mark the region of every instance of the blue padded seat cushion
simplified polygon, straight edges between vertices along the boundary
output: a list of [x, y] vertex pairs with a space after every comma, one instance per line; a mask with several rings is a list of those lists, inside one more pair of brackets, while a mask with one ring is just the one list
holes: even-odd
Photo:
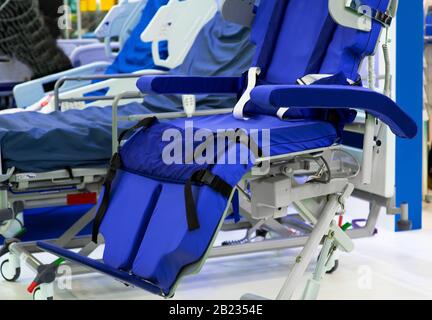
[[[185, 123], [193, 124], [193, 130], [206, 129], [209, 133], [224, 129], [270, 129], [270, 140], [264, 144], [260, 141], [256, 141], [265, 153], [267, 146], [272, 156], [326, 147], [336, 142], [339, 137], [333, 125], [324, 121], [281, 120], [272, 116], [259, 115], [247, 121], [235, 119], [231, 114], [214, 116], [196, 117], [188, 119], [177, 119], [170, 121], [157, 121], [149, 128], [139, 130], [121, 147], [122, 169], [118, 173], [113, 185], [111, 200], [100, 230], [105, 240], [104, 263], [110, 267], [123, 270], [148, 281], [160, 288], [165, 295], [169, 295], [179, 277], [186, 268], [199, 262], [207, 251], [229, 204], [228, 199], [208, 186], [194, 186], [193, 190], [200, 226], [197, 230], [189, 231], [187, 222], [184, 193], [185, 183], [197, 170], [208, 169], [226, 181], [231, 187], [235, 186], [252, 166], [252, 160], [245, 164], [237, 162], [233, 164], [167, 164], [163, 160], [164, 149], [171, 141], [162, 138], [168, 130], [175, 130], [180, 134], [178, 142], [183, 145], [187, 130]], [[248, 151], [244, 145], [230, 145], [231, 149], [238, 153]]]
[[[277, 117], [265, 115], [255, 115], [247, 121], [236, 119], [230, 114], [224, 115], [192, 118], [195, 128], [203, 128], [215, 131], [221, 129], [233, 129], [242, 128], [248, 131], [259, 130], [269, 130], [270, 134], [270, 144], [263, 144], [262, 138], [256, 142], [264, 150], [269, 147], [271, 153], [266, 155], [274, 156], [327, 147], [339, 141], [339, 136], [335, 127], [329, 122], [318, 120], [293, 119], [281, 120]], [[174, 125], [182, 126], [182, 120], [176, 119], [170, 123]]]
[[[185, 183], [195, 171], [208, 168], [206, 164], [195, 163], [185, 166], [176, 164], [186, 162], [184, 152], [180, 153], [181, 158], [173, 159], [173, 163], [166, 164], [163, 157], [171, 138], [164, 142], [161, 137], [173, 129], [180, 139], [184, 139], [189, 126], [193, 124], [194, 133], [203, 128], [209, 135], [225, 129], [235, 130], [241, 128], [250, 133], [259, 132], [251, 138], [258, 136], [258, 141], [255, 141], [262, 150], [264, 156], [274, 156], [328, 147], [339, 141], [339, 134], [335, 127], [329, 122], [314, 120], [282, 120], [272, 116], [258, 115], [246, 121], [236, 119], [230, 114], [212, 116], [194, 117], [185, 120], [181, 118], [154, 124], [150, 129], [137, 132], [122, 148], [121, 152], [123, 164], [130, 172], [134, 172], [147, 177], [176, 182]], [[269, 130], [269, 139], [262, 139], [262, 130]], [[194, 147], [198, 146], [201, 142], [195, 142]]]

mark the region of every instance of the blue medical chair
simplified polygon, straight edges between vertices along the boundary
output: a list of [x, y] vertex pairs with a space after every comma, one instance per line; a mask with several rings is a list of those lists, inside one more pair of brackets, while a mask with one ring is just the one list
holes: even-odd
[[[199, 271], [209, 254], [215, 238], [231, 208], [231, 204], [237, 191], [250, 202], [252, 218], [259, 220], [284, 216], [287, 207], [293, 204], [314, 227], [279, 294], [278, 299], [291, 298], [312, 258], [314, 251], [323, 244], [313, 278], [308, 281], [303, 298], [317, 298], [320, 281], [336, 249], [348, 252], [353, 250], [353, 243], [333, 219], [343, 208], [354, 187], [345, 176], [333, 171], [331, 158], [341, 141], [342, 128], [354, 120], [357, 110], [362, 110], [389, 126], [397, 136], [412, 139], [417, 133], [416, 123], [390, 98], [361, 86], [358, 72], [360, 64], [366, 56], [373, 55], [383, 27], [388, 27], [396, 11], [395, 1], [387, 0], [340, 1], [332, 0], [262, 0], [251, 11], [256, 11], [251, 38], [257, 49], [252, 66], [244, 77], [196, 77], [162, 76], [142, 77], [137, 84], [142, 92], [150, 94], [225, 94], [239, 97], [234, 109], [210, 115], [204, 112], [187, 119], [172, 115], [143, 117], [142, 121], [119, 138], [126, 141], [113, 156], [93, 225], [93, 243], [105, 242], [103, 261], [98, 261], [49, 243], [38, 242], [38, 246], [49, 252], [132, 285], [167, 298], [172, 297], [183, 276]], [[213, 153], [208, 149], [224, 129], [235, 135], [223, 138], [224, 147]], [[206, 139], [193, 142], [188, 153], [188, 130]], [[321, 163], [315, 174], [305, 174], [317, 161]], [[361, 19], [369, 20], [370, 26], [355, 24]], [[249, 155], [247, 161], [241, 161], [243, 153]], [[172, 139], [165, 139], [168, 131]]]

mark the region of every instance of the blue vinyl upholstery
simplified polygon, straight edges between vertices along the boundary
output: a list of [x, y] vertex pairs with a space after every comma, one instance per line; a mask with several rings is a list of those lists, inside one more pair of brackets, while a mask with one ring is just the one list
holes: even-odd
[[[142, 11], [141, 17], [138, 23], [125, 43], [122, 49], [111, 66], [106, 70], [106, 74], [111, 74], [132, 73], [136, 71], [147, 69], [159, 69], [154, 63], [152, 54], [151, 43], [146, 43], [141, 40], [141, 35], [161, 6], [166, 5], [169, 0], [149, 0]], [[167, 47], [164, 43], [160, 48], [161, 57], [164, 58], [167, 56]]]

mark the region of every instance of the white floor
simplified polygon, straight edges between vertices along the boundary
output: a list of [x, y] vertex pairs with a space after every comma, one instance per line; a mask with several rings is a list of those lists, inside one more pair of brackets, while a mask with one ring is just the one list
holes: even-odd
[[[424, 230], [397, 234], [390, 230], [391, 218], [384, 217], [380, 220], [379, 233], [374, 238], [355, 240], [356, 249], [353, 253], [340, 255], [340, 267], [334, 274], [326, 276], [321, 288], [320, 299], [432, 299], [432, 205], [424, 205]], [[282, 251], [209, 260], [199, 275], [186, 278], [180, 286], [175, 299], [238, 299], [245, 293], [253, 293], [272, 298], [276, 296], [293, 262], [298, 250], [286, 250]], [[72, 277], [72, 290], [56, 288], [55, 299], [152, 299], [156, 297], [137, 289], [129, 288], [103, 275], [93, 273]], [[22, 275], [18, 283], [7, 283], [0, 280], [0, 299], [32, 299], [26, 292], [26, 287], [34, 276], [28, 268], [23, 267]], [[367, 205], [356, 200], [348, 205], [348, 209], [355, 216], [365, 212]], [[51, 258], [46, 255], [38, 257], [43, 260]], [[63, 280], [60, 286], [68, 283]], [[313, 271], [311, 265], [309, 272]]]

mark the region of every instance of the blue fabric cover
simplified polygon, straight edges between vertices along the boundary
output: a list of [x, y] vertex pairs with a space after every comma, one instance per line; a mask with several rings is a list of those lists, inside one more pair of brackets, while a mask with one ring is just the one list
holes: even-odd
[[242, 88], [242, 78], [238, 77], [201, 77], [179, 76], [167, 76], [164, 75], [160, 76], [142, 76], [137, 82], [137, 86], [143, 94], [149, 94], [212, 94], [238, 94]]
[[[358, 77], [359, 64], [365, 56], [374, 52], [382, 27], [378, 22], [373, 22], [372, 32], [365, 32], [337, 25], [332, 34], [327, 34], [326, 45], [321, 44], [317, 49], [318, 42], [325, 40], [320, 38], [329, 16], [328, 7], [328, 0], [289, 0], [286, 6], [284, 20], [278, 38], [284, 40], [277, 42], [271, 61], [265, 76], [261, 81], [268, 84], [295, 84], [296, 80], [310, 73], [335, 74], [342, 71], [347, 78], [356, 81]], [[270, 45], [265, 37], [266, 28], [277, 22], [272, 21], [271, 11], [278, 1], [261, 1], [254, 24], [251, 37], [257, 48], [253, 64], [256, 65], [261, 51], [265, 47]], [[317, 70], [307, 70], [315, 49], [325, 51], [322, 64], [317, 66]], [[390, 0], [366, 0], [361, 3], [385, 12]], [[307, 16], [307, 23], [304, 22]]]
[[[188, 230], [186, 216], [183, 184], [164, 183], [161, 195], [151, 219], [137, 255], [134, 262], [132, 272], [136, 275], [148, 280], [162, 289], [165, 294], [169, 294], [181, 272], [187, 267], [200, 261], [211, 245], [212, 240], [223, 218], [223, 214], [229, 204], [225, 197], [206, 186], [195, 188], [195, 201], [200, 224], [200, 228], [191, 232]], [[233, 187], [238, 183], [249, 168], [239, 164], [237, 165], [217, 165], [213, 168], [212, 172], [222, 178]], [[173, 211], [173, 204], [177, 205]]]
[[[94, 167], [106, 165], [111, 156], [111, 125], [112, 119], [110, 107], [104, 108], [91, 107], [83, 111], [77, 110], [71, 110], [64, 112], [55, 112], [51, 114], [44, 114], [36, 112], [25, 112], [0, 116], [0, 141], [2, 148], [2, 163], [4, 169], [14, 167], [19, 171], [30, 172], [40, 172], [75, 167], [90, 166]], [[119, 108], [119, 114], [124, 116], [128, 115], [145, 113], [149, 111], [139, 103], [135, 103]], [[132, 124], [128, 122], [119, 122], [120, 131], [130, 128]]]
[[[249, 133], [253, 130], [270, 130], [270, 139], [269, 144], [264, 144], [260, 134], [257, 143], [264, 151], [269, 150], [271, 156], [327, 147], [338, 141], [339, 136], [334, 126], [328, 122], [309, 120], [291, 120], [283, 121], [271, 116], [261, 115], [246, 121], [236, 119], [230, 114], [216, 116], [196, 117], [190, 118], [194, 132], [200, 129], [204, 129], [210, 134], [215, 133], [219, 130], [243, 128]], [[183, 183], [197, 170], [207, 167], [204, 165], [178, 166], [164, 163], [162, 152], [169, 143], [160, 138], [163, 132], [174, 129], [178, 132], [180, 138], [186, 136], [184, 119], [177, 119], [169, 122], [161, 122], [154, 125], [151, 130], [138, 132], [122, 149], [123, 165], [133, 172], [139, 172], [141, 175]], [[185, 163], [185, 151], [183, 150], [182, 159], [175, 159]], [[195, 142], [195, 147], [201, 143]]]
[[[161, 6], [166, 5], [169, 0], [149, 0], [142, 11], [141, 17], [138, 23], [125, 43], [122, 49], [111, 66], [106, 70], [106, 74], [111, 74], [132, 73], [136, 71], [147, 69], [161, 69], [154, 65], [152, 54], [151, 43], [146, 43], [141, 40], [141, 35]], [[160, 47], [161, 58], [165, 58], [167, 55], [167, 45], [163, 43]]]
[[[155, 65], [152, 53], [152, 42], [143, 42], [141, 39], [141, 35], [155, 15], [160, 7], [168, 3], [168, 0], [148, 0], [142, 11], [140, 19], [112, 64], [105, 70], [105, 74], [121, 74], [132, 73], [141, 70], [151, 69], [164, 70], [164, 68]], [[105, 88], [84, 94], [84, 96], [104, 96], [108, 92], [108, 88]], [[162, 59], [166, 58], [168, 54], [167, 44], [164, 42], [159, 43], [159, 51]], [[102, 80], [96, 80], [92, 83], [96, 83]]]
[[[125, 172], [120, 171], [117, 176], [113, 186], [110, 202], [109, 211], [105, 218], [104, 223], [101, 227], [101, 232], [104, 236], [105, 244], [109, 249], [104, 251], [104, 260], [109, 261], [109, 265], [118, 269], [129, 270], [133, 260], [130, 259], [135, 256], [140, 242], [145, 232], [156, 202], [161, 191], [161, 186], [157, 183], [140, 176]], [[123, 214], [118, 215], [119, 211]], [[116, 235], [122, 235], [118, 238]], [[103, 194], [100, 198], [102, 200]], [[112, 212], [115, 214], [108, 213]]]
[[[328, 0], [316, 0], [312, 1], [298, 0], [282, 1], [262, 1], [260, 6], [262, 10], [258, 10], [251, 37], [257, 48], [253, 64], [265, 69], [259, 79], [259, 84], [296, 84], [297, 79], [309, 74], [334, 74], [339, 75], [337, 84], [348, 84], [346, 78], [356, 81], [360, 78], [358, 72], [360, 64], [364, 57], [374, 52], [382, 27], [378, 22], [374, 21], [371, 32], [365, 32], [345, 27], [335, 24], [328, 11]], [[291, 108], [284, 117], [297, 118], [303, 118], [328, 119], [328, 113], [308, 108], [295, 109]], [[283, 22], [276, 38], [276, 45], [271, 44], [265, 30], [277, 24], [274, 17], [280, 16], [280, 12], [271, 13], [275, 7], [279, 10], [284, 10]], [[264, 108], [249, 102], [245, 110], [248, 114], [275, 114], [278, 109]], [[369, 0], [362, 3], [382, 11], [386, 11], [390, 0]], [[342, 127], [354, 118], [350, 110], [337, 110], [337, 115], [341, 120], [338, 127]], [[267, 66], [260, 66], [262, 53], [273, 46], [271, 61]], [[309, 23], [303, 23], [306, 16]], [[291, 105], [284, 105], [284, 107], [296, 107]], [[277, 41], [279, 37], [285, 41]], [[319, 80], [319, 84], [326, 84]]]
[[251, 95], [252, 101], [263, 108], [280, 107], [288, 105], [292, 105], [298, 107], [307, 107], [313, 104], [316, 109], [344, 109], [348, 106], [359, 109], [365, 110], [389, 125], [393, 132], [397, 135], [403, 138], [413, 138], [417, 133], [417, 125], [403, 110], [399, 108], [393, 100], [379, 93], [366, 88], [349, 86], [333, 85], [312, 85], [308, 86], [286, 85], [273, 86], [268, 85], [266, 86], [260, 86], [254, 89]]
[[[20, 171], [27, 171], [40, 172], [70, 167], [106, 165], [111, 155], [111, 108], [89, 108], [83, 111], [55, 112], [51, 114], [25, 113], [0, 116], [0, 140], [2, 147], [3, 167], [8, 168], [14, 166]], [[203, 29], [198, 36], [192, 48], [181, 66], [169, 72], [173, 75], [212, 76], [231, 77], [229, 76], [240, 76], [250, 65], [254, 50], [254, 46], [249, 43], [249, 29], [225, 22], [218, 13]], [[120, 108], [120, 115], [141, 114], [154, 112], [178, 111], [183, 110], [181, 96], [146, 96], [143, 104], [130, 104]], [[198, 95], [197, 100], [197, 108], [202, 109], [232, 107], [235, 102], [235, 97], [222, 97], [215, 95]], [[120, 122], [120, 130], [130, 128], [134, 123]]]
[[[323, 109], [307, 108], [298, 108], [294, 106], [289, 108], [283, 115], [284, 118], [293, 119], [308, 119], [312, 118], [317, 119], [329, 119], [329, 114], [330, 110]], [[315, 85], [343, 85], [348, 86], [350, 85], [342, 71], [334, 75], [318, 80], [313, 83]], [[357, 112], [354, 110], [337, 110], [335, 115], [336, 117], [336, 123], [341, 130], [343, 127], [346, 123], [351, 123], [355, 119]], [[288, 104], [284, 104], [285, 107]], [[268, 107], [264, 108], [268, 110]]]
[[[24, 211], [24, 218], [26, 231], [20, 238], [21, 241], [26, 242], [35, 241], [43, 239], [57, 239], [75, 223], [79, 219], [93, 207], [93, 205], [80, 205], [78, 206], [56, 207], [47, 208], [29, 209]], [[86, 228], [79, 233], [79, 236], [91, 235], [91, 223]], [[0, 244], [3, 244], [4, 239], [0, 236]]]
[[[270, 139], [269, 144], [263, 144], [260, 134], [259, 141], [255, 141], [264, 153], [267, 149], [271, 152], [263, 156], [274, 156], [327, 147], [337, 142], [339, 138], [338, 133], [334, 126], [330, 123], [325, 121], [297, 119], [281, 120], [275, 117], [263, 115], [258, 115], [246, 121], [236, 119], [230, 114], [224, 115], [192, 118], [195, 129], [205, 129], [215, 132], [222, 129], [235, 129], [240, 128], [244, 129], [248, 132], [253, 132], [253, 130], [269, 130], [270, 134]], [[169, 123], [180, 128], [184, 127], [184, 121], [177, 119]]]

